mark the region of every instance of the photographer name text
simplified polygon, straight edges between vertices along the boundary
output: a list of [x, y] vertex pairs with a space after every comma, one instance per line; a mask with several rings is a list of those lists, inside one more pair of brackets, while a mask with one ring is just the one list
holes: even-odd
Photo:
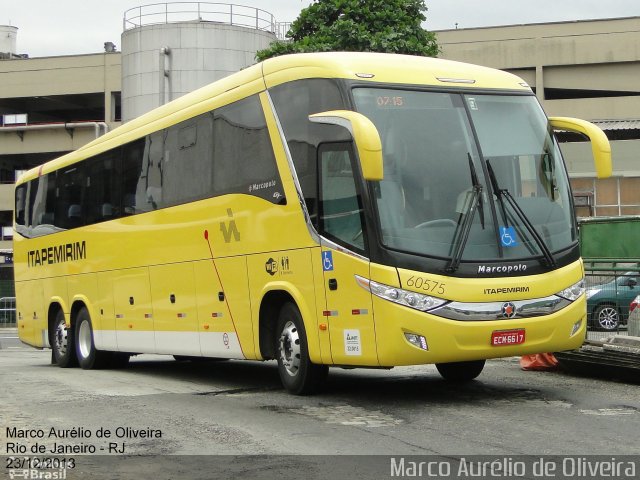
[[65, 429], [52, 427], [48, 429], [37, 428], [33, 429], [27, 429], [15, 427], [6, 427], [6, 443], [5, 454], [11, 455], [38, 454], [54, 454], [58, 455], [73, 454], [124, 454], [126, 450], [126, 440], [149, 439], [162, 439], [162, 433], [161, 429], [145, 428], [135, 428], [127, 426], [119, 426], [114, 428], [99, 427], [94, 429], [79, 427]]

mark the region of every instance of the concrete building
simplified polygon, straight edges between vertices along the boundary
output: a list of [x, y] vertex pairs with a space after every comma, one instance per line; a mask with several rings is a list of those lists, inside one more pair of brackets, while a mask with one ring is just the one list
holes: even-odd
[[13, 185], [19, 173], [81, 146], [120, 124], [120, 88], [121, 80], [120, 53], [99, 53], [88, 55], [32, 58], [13, 58], [0, 61], [0, 226], [4, 229], [0, 249], [11, 247], [10, 228], [12, 224], [13, 196]]
[[611, 141], [614, 164], [614, 175], [610, 179], [596, 180], [589, 144], [572, 135], [561, 135], [562, 147], [568, 166], [578, 209], [579, 215], [611, 215], [640, 214], [640, 17], [614, 19], [450, 30], [436, 32], [442, 51], [441, 57], [507, 70], [521, 77], [532, 87], [549, 116], [572, 116], [592, 121], [603, 129]]

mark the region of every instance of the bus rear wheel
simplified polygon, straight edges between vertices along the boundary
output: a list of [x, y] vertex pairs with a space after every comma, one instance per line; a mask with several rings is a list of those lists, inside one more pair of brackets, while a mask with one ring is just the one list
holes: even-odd
[[287, 303], [281, 308], [278, 320], [276, 343], [275, 347], [279, 374], [283, 385], [288, 392], [297, 395], [303, 395], [316, 392], [325, 381], [328, 373], [328, 366], [313, 364], [309, 358], [305, 329], [301, 315], [297, 307], [291, 303]]
[[443, 378], [448, 381], [461, 383], [471, 381], [480, 375], [485, 365], [485, 360], [478, 360], [476, 361], [453, 362], [447, 363], [440, 363], [435, 366]]
[[77, 315], [75, 333], [75, 347], [77, 359], [79, 364], [82, 369], [95, 369], [104, 368], [109, 365], [111, 358], [111, 352], [98, 351], [95, 347], [92, 324], [90, 316], [86, 307], [82, 307]]
[[77, 365], [77, 361], [75, 349], [74, 334], [74, 330], [67, 327], [63, 311], [59, 310], [54, 321], [51, 339], [51, 344], [53, 352], [53, 356], [56, 364], [63, 368], [73, 367]]

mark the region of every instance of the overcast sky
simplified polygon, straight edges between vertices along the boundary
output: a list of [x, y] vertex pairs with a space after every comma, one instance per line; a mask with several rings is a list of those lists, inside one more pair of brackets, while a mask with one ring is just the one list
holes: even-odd
[[[156, 2], [140, 0], [0, 0], [0, 25], [18, 26], [17, 53], [27, 53], [30, 57], [102, 52], [104, 42], [111, 41], [120, 49], [124, 12], [131, 8]], [[456, 28], [467, 28], [483, 26], [548, 22], [635, 16], [640, 16], [640, 0], [431, 0], [427, 0], [428, 11], [425, 27], [430, 30]], [[294, 21], [301, 9], [311, 4], [309, 0], [236, 0], [238, 4], [260, 8], [273, 14], [278, 22]]]

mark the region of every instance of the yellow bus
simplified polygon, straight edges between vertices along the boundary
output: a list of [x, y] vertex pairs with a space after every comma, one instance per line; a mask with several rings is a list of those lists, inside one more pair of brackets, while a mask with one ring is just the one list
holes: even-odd
[[295, 395], [312, 392], [322, 384], [330, 366], [388, 368], [402, 365], [435, 364], [444, 378], [462, 382], [479, 376], [486, 359], [578, 348], [587, 328], [583, 273], [568, 175], [552, 129], [581, 132], [591, 138], [598, 177], [611, 175], [610, 145], [601, 130], [586, 121], [546, 117], [530, 87], [516, 76], [491, 69], [439, 59], [368, 53], [296, 54], [270, 59], [182, 97], [125, 124], [80, 149], [27, 172], [16, 184], [14, 245], [18, 325], [21, 341], [38, 348], [51, 348], [58, 366], [90, 369], [126, 363], [132, 354], [170, 354], [179, 358], [276, 359], [283, 386]]

